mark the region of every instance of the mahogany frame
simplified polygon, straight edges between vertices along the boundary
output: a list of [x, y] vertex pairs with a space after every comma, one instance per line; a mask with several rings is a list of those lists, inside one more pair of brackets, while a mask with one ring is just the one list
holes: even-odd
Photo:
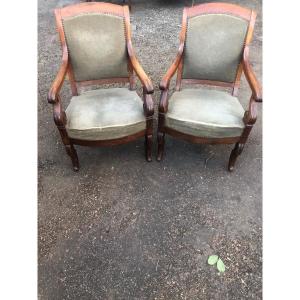
[[[131, 0], [128, 0], [128, 4], [130, 11], [131, 9]], [[84, 0], [87, 2], [91, 2], [94, 0]], [[125, 1], [127, 0], [122, 0], [123, 3], [127, 2]]]
[[[228, 171], [233, 171], [236, 160], [241, 153], [257, 117], [257, 106], [256, 102], [262, 102], [262, 96], [261, 87], [255, 76], [249, 61], [249, 45], [252, 39], [256, 15], [255, 11], [232, 4], [226, 3], [209, 3], [197, 5], [192, 7], [185, 7], [183, 11], [182, 23], [182, 27], [180, 35], [180, 43], [177, 55], [174, 61], [160, 82], [161, 95], [159, 105], [158, 127], [157, 138], [158, 145], [157, 160], [161, 161], [164, 153], [165, 137], [166, 133], [176, 138], [180, 138], [193, 143], [206, 144], [236, 144], [230, 155], [228, 166]], [[182, 83], [193, 84], [201, 84], [232, 88], [232, 96], [237, 96], [242, 72], [244, 73], [252, 92], [248, 107], [244, 115], [243, 119], [245, 126], [241, 136], [226, 138], [216, 138], [198, 137], [182, 133], [166, 126], [165, 123], [165, 115], [168, 110], [168, 96], [170, 81], [177, 70], [177, 76], [175, 90], [179, 92]], [[217, 14], [215, 13], [237, 16], [249, 22], [248, 29], [244, 43], [243, 55], [239, 64], [234, 82], [223, 82], [207, 80], [187, 79], [182, 79], [183, 67], [184, 61], [183, 57], [185, 45], [188, 19], [195, 16], [206, 14]]]
[[[154, 107], [151, 95], [154, 91], [153, 86], [151, 81], [144, 71], [137, 59], [134, 52], [131, 40], [130, 18], [128, 5], [124, 6], [101, 2], [89, 2], [72, 5], [62, 8], [55, 9], [55, 13], [57, 29], [59, 34], [62, 48], [62, 62], [58, 72], [48, 94], [48, 102], [53, 105], [53, 117], [60, 134], [67, 153], [71, 159], [74, 171], [79, 171], [79, 163], [77, 153], [74, 145], [91, 146], [108, 146], [122, 144], [130, 142], [144, 136], [145, 138], [145, 149], [147, 162], [152, 160], [153, 121]], [[75, 139], [69, 137], [66, 128], [67, 119], [66, 114], [61, 105], [60, 91], [67, 74], [71, 86], [72, 96], [78, 96], [78, 87], [82, 86], [99, 84], [120, 83], [129, 83], [129, 89], [133, 90], [135, 86], [134, 72], [137, 75], [143, 86], [143, 97], [142, 97], [144, 113], [146, 120], [146, 129], [132, 135], [116, 139], [91, 141]], [[109, 14], [123, 17], [125, 30], [124, 31], [128, 56], [128, 77], [120, 78], [109, 78], [98, 80], [76, 82], [74, 76], [71, 62], [69, 58], [68, 50], [63, 27], [63, 19], [80, 14], [89, 13], [93, 12], [98, 13]]]

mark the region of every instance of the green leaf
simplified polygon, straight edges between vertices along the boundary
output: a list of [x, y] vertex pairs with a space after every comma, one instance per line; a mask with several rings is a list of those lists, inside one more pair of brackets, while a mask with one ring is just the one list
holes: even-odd
[[220, 273], [226, 272], [225, 271], [225, 266], [222, 260], [219, 258], [219, 260], [217, 262], [217, 268]]
[[215, 265], [213, 264], [217, 263], [218, 259], [218, 256], [216, 255], [211, 255], [210, 257], [209, 255], [208, 262], [209, 265]]

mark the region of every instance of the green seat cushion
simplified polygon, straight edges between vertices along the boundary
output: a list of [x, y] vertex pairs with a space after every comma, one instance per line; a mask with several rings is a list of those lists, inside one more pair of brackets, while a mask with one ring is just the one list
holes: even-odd
[[244, 128], [243, 118], [244, 114], [244, 110], [237, 98], [232, 96], [226, 92], [206, 89], [200, 88], [202, 89], [184, 89], [178, 92], [174, 92], [169, 101], [169, 107], [166, 116], [166, 126], [179, 132], [199, 137], [215, 138], [236, 137], [241, 135]]
[[135, 91], [131, 91], [126, 88], [111, 88], [109, 89], [101, 89], [85, 92], [78, 96], [74, 96], [66, 110], [67, 122], [66, 128], [69, 136], [74, 139], [91, 140], [105, 140], [121, 138], [126, 136], [131, 135], [146, 129], [146, 122], [143, 110], [143, 103], [141, 99]]

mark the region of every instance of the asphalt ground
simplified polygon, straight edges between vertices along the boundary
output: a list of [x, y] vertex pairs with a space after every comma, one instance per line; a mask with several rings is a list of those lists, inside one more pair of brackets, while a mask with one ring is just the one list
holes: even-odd
[[[79, 2], [74, 0], [39, 0], [39, 59], [38, 106], [39, 128], [38, 224], [39, 228], [39, 299], [230, 299], [262, 299], [262, 105], [258, 105], [258, 118], [242, 154], [238, 159], [234, 173], [229, 173], [226, 168], [232, 145], [195, 145], [166, 136], [166, 155], [164, 161], [147, 163], [144, 157], [144, 141], [141, 139], [126, 145], [99, 148], [77, 147], [81, 167], [79, 172], [74, 172], [53, 121], [52, 108], [47, 102], [47, 92], [59, 68], [61, 53], [53, 12], [53, 8]], [[155, 86], [154, 100], [157, 106], [159, 95], [158, 83], [175, 57], [178, 48], [183, 6], [192, 4], [187, 1], [132, 1], [131, 21], [133, 30], [133, 43], [139, 60]], [[262, 76], [262, 24], [261, 1], [232, 1], [256, 10], [258, 14], [250, 56], [253, 68], [260, 81]], [[226, 272], [220, 275], [216, 269], [207, 264], [207, 257], [212, 254], [219, 254], [226, 266]], [[241, 102], [246, 108], [251, 92], [243, 76], [239, 97]], [[64, 87], [61, 95], [65, 107], [68, 103], [71, 95], [68, 83]], [[156, 113], [154, 126], [156, 129], [157, 119]]]

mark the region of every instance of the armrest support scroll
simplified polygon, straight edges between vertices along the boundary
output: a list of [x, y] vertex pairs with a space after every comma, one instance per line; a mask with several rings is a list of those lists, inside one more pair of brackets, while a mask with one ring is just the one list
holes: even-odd
[[144, 113], [145, 117], [152, 117], [154, 113], [154, 106], [151, 94], [146, 93], [146, 91], [144, 91], [143, 94], [143, 103]]
[[247, 125], [251, 125], [251, 126], [255, 124], [257, 117], [257, 105], [256, 100], [253, 95], [252, 95], [250, 99], [248, 110], [246, 111], [245, 112], [243, 119], [244, 124]]
[[60, 128], [64, 128], [64, 127], [66, 123], [66, 114], [62, 107], [59, 95], [57, 98], [57, 102], [53, 104], [53, 115], [54, 121], [57, 127]]
[[162, 89], [159, 103], [159, 113], [162, 113], [163, 114], [167, 112], [168, 108], [168, 90], [169, 92], [168, 88], [163, 90]]

